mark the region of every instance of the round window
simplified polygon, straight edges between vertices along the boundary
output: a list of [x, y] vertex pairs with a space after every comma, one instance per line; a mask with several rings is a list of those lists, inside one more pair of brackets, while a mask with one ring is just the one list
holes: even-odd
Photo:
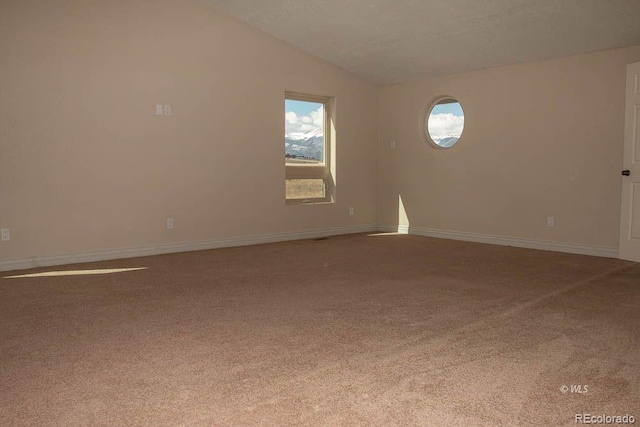
[[456, 99], [449, 97], [444, 97], [438, 99], [430, 108], [425, 118], [425, 135], [427, 140], [439, 147], [444, 148], [449, 148], [458, 142], [463, 132], [464, 126], [464, 112], [461, 105]]

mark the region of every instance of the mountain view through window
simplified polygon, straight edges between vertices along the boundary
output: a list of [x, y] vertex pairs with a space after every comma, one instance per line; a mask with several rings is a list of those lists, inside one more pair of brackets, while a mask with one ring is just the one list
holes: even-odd
[[432, 108], [427, 120], [427, 127], [430, 139], [439, 146], [444, 148], [448, 148], [454, 145], [459, 139], [463, 131], [464, 125], [464, 113], [460, 103], [453, 99], [448, 98], [440, 101]]
[[325, 114], [323, 103], [285, 99], [285, 160], [287, 165], [314, 164], [320, 164], [324, 163], [324, 155], [325, 151], [324, 146], [324, 134]]

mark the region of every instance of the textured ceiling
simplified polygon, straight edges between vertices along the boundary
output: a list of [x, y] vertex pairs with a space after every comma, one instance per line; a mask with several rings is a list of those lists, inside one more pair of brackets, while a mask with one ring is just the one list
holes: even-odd
[[364, 79], [376, 83], [393, 83], [533, 60], [552, 58], [640, 44], [640, 0], [323, 0], [204, 0], [219, 10], [289, 43], [353, 72]]

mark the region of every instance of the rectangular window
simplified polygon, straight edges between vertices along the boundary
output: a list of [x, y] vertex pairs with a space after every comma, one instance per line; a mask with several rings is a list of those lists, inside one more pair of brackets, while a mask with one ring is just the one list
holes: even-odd
[[287, 204], [331, 202], [333, 198], [332, 189], [334, 188], [331, 176], [331, 138], [332, 130], [330, 114], [330, 98], [285, 92], [285, 167], [286, 171], [285, 190]]

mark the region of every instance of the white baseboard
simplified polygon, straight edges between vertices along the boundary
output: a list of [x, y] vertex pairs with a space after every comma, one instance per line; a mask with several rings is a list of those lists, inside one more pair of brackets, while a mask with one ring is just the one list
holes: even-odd
[[379, 225], [377, 228], [381, 231], [393, 232], [430, 237], [499, 245], [523, 248], [544, 250], [610, 258], [618, 258], [618, 248], [598, 247], [569, 243], [517, 238], [494, 235], [489, 235], [474, 233], [404, 226]]
[[381, 231], [474, 242], [578, 254], [612, 258], [618, 258], [618, 248], [595, 247], [570, 243], [543, 241], [456, 231], [400, 226], [367, 224], [356, 226], [330, 229], [282, 233], [246, 236], [180, 243], [165, 244], [131, 248], [103, 250], [81, 253], [46, 256], [21, 259], [0, 261], [0, 271], [24, 270], [24, 269], [128, 258], [157, 255], [162, 254], [240, 246], [324, 237], [347, 234]]
[[81, 253], [46, 256], [21, 259], [0, 261], [0, 271], [24, 270], [32, 268], [119, 259], [191, 251], [259, 244], [324, 237], [346, 234], [373, 232], [378, 230], [376, 223], [358, 226], [308, 231], [270, 234], [247, 236], [180, 243], [165, 244], [132, 248], [103, 250]]

